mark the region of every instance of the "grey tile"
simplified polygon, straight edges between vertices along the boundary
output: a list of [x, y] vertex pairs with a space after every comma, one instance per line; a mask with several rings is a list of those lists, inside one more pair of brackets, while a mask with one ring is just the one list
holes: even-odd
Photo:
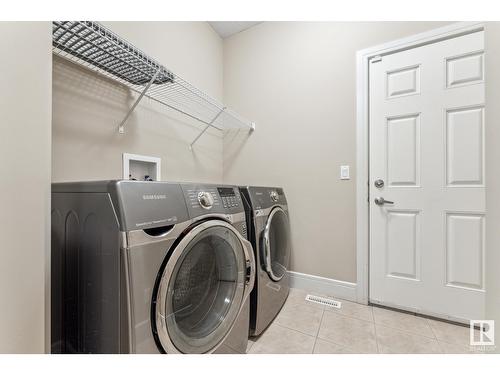
[[468, 345], [470, 341], [469, 334], [469, 328], [450, 323], [445, 322], [432, 319], [427, 319], [428, 322], [433, 332], [438, 340], [439, 341], [464, 345]]
[[379, 352], [387, 354], [395, 353], [402, 354], [436, 354], [441, 353], [441, 348], [436, 339], [434, 339], [401, 331], [397, 329], [389, 327], [376, 325], [376, 335]]
[[355, 352], [349, 349], [325, 340], [319, 339], [317, 339], [315, 345], [314, 349], [313, 354], [355, 354]]
[[293, 329], [306, 334], [313, 336], [317, 335], [323, 314], [323, 310], [304, 304], [298, 304], [294, 305], [285, 305], [276, 318], [274, 322], [282, 326]]
[[377, 349], [374, 324], [363, 320], [352, 318], [328, 311], [325, 311], [323, 317], [320, 327], [318, 338], [325, 339], [341, 346], [346, 347], [358, 353], [376, 353]]
[[341, 307], [340, 309], [332, 307], [326, 307], [325, 309], [328, 311], [367, 321], [372, 322], [374, 321], [373, 314], [371, 306], [364, 305], [352, 302], [339, 299], [332, 297], [332, 298], [341, 302]]
[[376, 325], [383, 325], [388, 327], [395, 328], [410, 333], [424, 336], [435, 339], [435, 337], [427, 321], [427, 319], [410, 314], [400, 312], [388, 309], [373, 307], [374, 320]]
[[433, 353], [479, 353], [474, 347], [469, 347], [469, 328], [444, 322], [422, 318], [411, 314], [406, 314], [391, 310], [361, 305], [348, 301], [338, 299], [342, 304], [341, 310], [305, 301], [306, 294], [317, 294], [298, 289], [291, 289], [289, 296], [283, 308], [271, 326], [259, 337], [250, 337], [247, 349], [247, 353], [303, 353], [332, 354], [355, 353]]
[[249, 353], [252, 354], [311, 354], [313, 350], [315, 339], [314, 337], [304, 334], [276, 324], [272, 324], [251, 347]]

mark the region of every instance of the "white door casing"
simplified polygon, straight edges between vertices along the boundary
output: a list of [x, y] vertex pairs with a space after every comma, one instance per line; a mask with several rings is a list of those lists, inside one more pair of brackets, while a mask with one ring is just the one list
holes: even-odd
[[[382, 60], [373, 59], [369, 66], [370, 135], [369, 139], [370, 275], [369, 297], [372, 302], [457, 320], [482, 319], [484, 312], [484, 231], [485, 225], [484, 146], [484, 32], [480, 31], [383, 56]], [[380, 206], [374, 203], [375, 197], [382, 197], [395, 203]], [[378, 179], [385, 181], [383, 188], [376, 188], [373, 183]]]

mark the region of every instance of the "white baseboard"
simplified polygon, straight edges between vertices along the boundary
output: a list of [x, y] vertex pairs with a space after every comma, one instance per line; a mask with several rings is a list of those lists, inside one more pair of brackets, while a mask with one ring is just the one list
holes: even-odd
[[292, 288], [303, 289], [312, 292], [318, 293], [351, 301], [356, 302], [357, 300], [356, 287], [356, 283], [336, 280], [313, 275], [290, 271], [289, 270], [290, 281], [290, 285]]

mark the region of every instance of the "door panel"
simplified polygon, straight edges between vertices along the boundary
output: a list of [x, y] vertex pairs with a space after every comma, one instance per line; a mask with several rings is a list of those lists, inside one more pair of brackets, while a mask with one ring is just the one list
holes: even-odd
[[483, 106], [448, 110], [447, 115], [446, 129], [447, 133], [446, 141], [447, 161], [446, 165], [447, 171], [447, 179], [448, 185], [458, 185], [462, 186], [473, 185], [483, 185], [483, 166], [484, 162], [483, 139], [483, 122], [484, 124]]
[[418, 243], [419, 235], [418, 211], [401, 211], [387, 210], [387, 217], [387, 276], [410, 279], [418, 281], [420, 274], [420, 248]]
[[482, 290], [484, 286], [484, 215], [461, 213], [447, 213], [446, 220], [446, 236], [447, 240], [446, 247], [447, 262], [446, 267], [447, 285], [462, 288], [468, 288]]
[[484, 79], [484, 58], [483, 60], [484, 53], [482, 52], [476, 52], [456, 57], [446, 59], [447, 85], [448, 88], [474, 83], [481, 83]]
[[419, 155], [420, 149], [420, 114], [411, 114], [413, 115], [402, 116], [388, 119], [387, 124], [387, 178], [389, 186], [418, 186], [420, 174], [420, 159]]
[[[387, 55], [370, 65], [370, 301], [457, 320], [482, 319], [484, 312], [484, 231], [485, 211], [484, 146], [484, 84], [483, 31]], [[375, 197], [382, 197], [395, 204], [376, 205]], [[379, 188], [373, 186], [376, 179], [384, 180], [384, 186]]]
[[416, 94], [420, 93], [420, 66], [412, 66], [398, 69], [386, 72], [387, 86], [387, 98], [389, 99], [409, 95]]

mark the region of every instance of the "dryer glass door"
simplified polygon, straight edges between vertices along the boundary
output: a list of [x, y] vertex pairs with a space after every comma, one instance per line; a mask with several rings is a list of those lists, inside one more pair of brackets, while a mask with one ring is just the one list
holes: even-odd
[[159, 285], [156, 306], [156, 321], [158, 336], [165, 352], [202, 353], [213, 351], [229, 332], [238, 315], [243, 301], [246, 273], [246, 259], [242, 241], [235, 229], [226, 223], [218, 220], [212, 220], [196, 226], [181, 240], [168, 260]]
[[265, 268], [272, 280], [277, 281], [281, 280], [284, 276], [286, 274], [290, 259], [290, 240], [289, 225], [287, 216], [283, 209], [276, 207], [271, 212], [268, 218], [264, 232], [263, 239], [263, 256]]

